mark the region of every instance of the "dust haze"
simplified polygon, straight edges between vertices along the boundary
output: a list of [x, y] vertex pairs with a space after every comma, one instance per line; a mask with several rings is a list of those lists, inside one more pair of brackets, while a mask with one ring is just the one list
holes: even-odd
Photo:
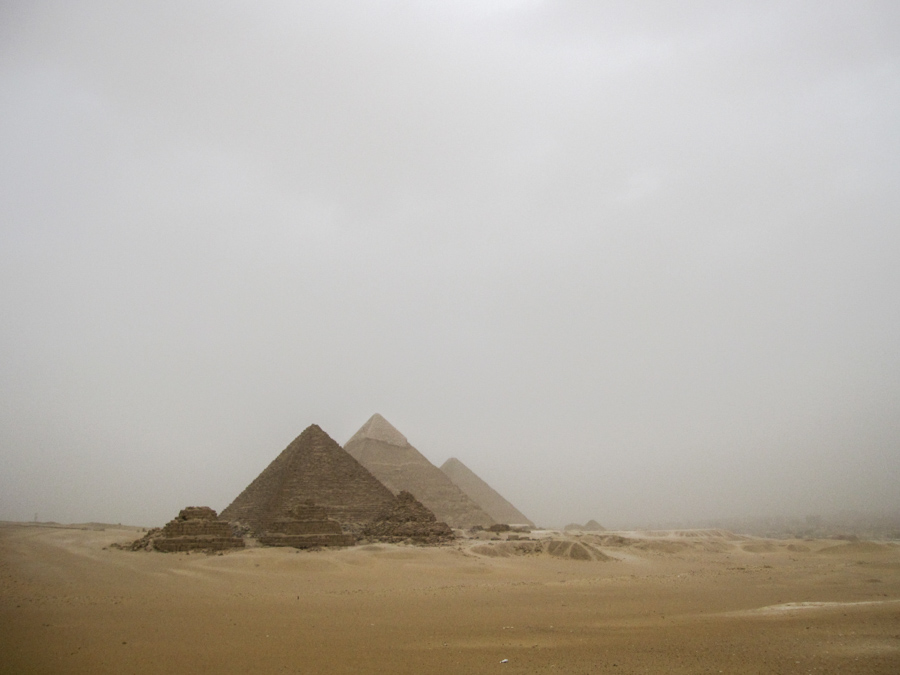
[[188, 503], [222, 509], [302, 430], [315, 422], [342, 445], [375, 412], [385, 415], [434, 465], [456, 456], [539, 525], [596, 520], [613, 527], [712, 519], [900, 510], [900, 226], [900, 7], [890, 2], [619, 3], [521, 2], [101, 3], [3, 2], [0, 10], [0, 519], [161, 524]]

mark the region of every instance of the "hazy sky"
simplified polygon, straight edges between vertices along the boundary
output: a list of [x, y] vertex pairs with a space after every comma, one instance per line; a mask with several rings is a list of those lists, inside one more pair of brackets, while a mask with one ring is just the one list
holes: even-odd
[[554, 525], [593, 518], [610, 525], [725, 516], [900, 507], [900, 2], [532, 2], [46, 2], [1, 0], [0, 25], [0, 519], [121, 522], [159, 526], [188, 504], [223, 509], [304, 427], [316, 422], [342, 445], [375, 412], [381, 413], [436, 465], [455, 455], [537, 522]]

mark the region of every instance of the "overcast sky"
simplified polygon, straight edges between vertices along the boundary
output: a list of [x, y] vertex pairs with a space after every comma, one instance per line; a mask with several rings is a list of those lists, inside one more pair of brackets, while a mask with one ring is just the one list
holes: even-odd
[[713, 517], [900, 508], [900, 2], [533, 2], [46, 2], [2, 0], [0, 15], [0, 519], [119, 522], [160, 526], [188, 504], [223, 509], [304, 427], [316, 422], [341, 445], [375, 412], [381, 413], [436, 465], [455, 455], [539, 524], [597, 521], [614, 526]]

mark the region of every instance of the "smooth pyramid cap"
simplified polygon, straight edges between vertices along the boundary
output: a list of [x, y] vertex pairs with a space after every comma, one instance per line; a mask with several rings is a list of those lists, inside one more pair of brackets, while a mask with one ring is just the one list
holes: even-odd
[[409, 444], [407, 438], [392, 425], [380, 414], [376, 413], [347, 441], [347, 445], [355, 441], [361, 441], [365, 439], [370, 439], [380, 441], [394, 446], [403, 447]]

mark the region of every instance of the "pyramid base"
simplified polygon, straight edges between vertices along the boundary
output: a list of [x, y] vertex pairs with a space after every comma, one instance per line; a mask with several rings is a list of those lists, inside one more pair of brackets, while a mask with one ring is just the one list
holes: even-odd
[[316, 547], [339, 546], [345, 547], [354, 545], [354, 538], [348, 535], [340, 534], [288, 534], [268, 533], [257, 538], [260, 543], [267, 546], [284, 546], [298, 548], [311, 548]]
[[163, 537], [153, 539], [153, 549], [162, 552], [178, 552], [198, 550], [207, 550], [214, 551], [245, 547], [243, 539], [232, 537], [201, 536]]

